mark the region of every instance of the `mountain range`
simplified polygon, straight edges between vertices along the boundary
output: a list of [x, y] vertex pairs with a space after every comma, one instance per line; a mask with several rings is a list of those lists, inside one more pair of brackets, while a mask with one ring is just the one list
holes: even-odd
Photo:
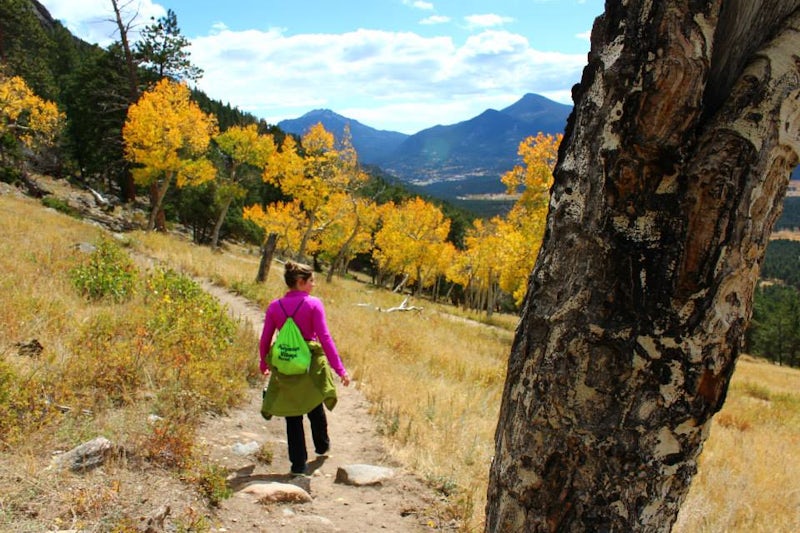
[[320, 123], [340, 140], [345, 126], [349, 124], [353, 144], [363, 164], [377, 166], [407, 184], [430, 195], [451, 200], [482, 194], [502, 193], [505, 189], [499, 178], [520, 161], [517, 152], [520, 141], [539, 132], [553, 134], [562, 133], [572, 107], [552, 101], [540, 95], [529, 93], [513, 104], [501, 110], [488, 109], [473, 118], [451, 125], [438, 125], [410, 135], [397, 132], [376, 129], [326, 109], [313, 110], [298, 118], [281, 121], [277, 125], [286, 132], [302, 135], [313, 125]]

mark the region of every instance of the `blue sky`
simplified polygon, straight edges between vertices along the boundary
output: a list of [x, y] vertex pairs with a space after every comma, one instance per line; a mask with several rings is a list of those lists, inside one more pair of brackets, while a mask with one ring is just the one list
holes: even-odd
[[[119, 0], [127, 19], [141, 27], [173, 9], [182, 32], [191, 42], [191, 60], [206, 72], [196, 85], [210, 96], [272, 122], [300, 116], [313, 109], [326, 108], [376, 128], [411, 133], [440, 124], [451, 124], [472, 118], [488, 108], [502, 109], [531, 91], [570, 105], [570, 88], [579, 81], [589, 47], [589, 34], [594, 19], [604, 11], [602, 0], [226, 0]], [[111, 0], [40, 0], [52, 15], [82, 39], [105, 46], [119, 37], [112, 23]]]

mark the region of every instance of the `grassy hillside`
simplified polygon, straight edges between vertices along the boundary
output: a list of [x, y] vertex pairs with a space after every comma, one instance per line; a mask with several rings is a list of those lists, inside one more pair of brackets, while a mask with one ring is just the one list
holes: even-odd
[[[64, 526], [95, 531], [134, 531], [132, 522], [153, 489], [181, 500], [173, 523], [192, 524], [196, 517], [181, 515], [199, 500], [212, 504], [225, 494], [225, 473], [201, 461], [193, 428], [206, 413], [222, 413], [239, 402], [257, 376], [253, 329], [230, 320], [227, 311], [188, 278], [168, 269], [140, 269], [128, 254], [127, 239], [114, 239], [99, 228], [42, 206], [40, 202], [19, 196], [14, 189], [0, 183], [0, 345], [0, 531], [62, 530]], [[85, 477], [47, 468], [55, 455], [101, 435], [113, 443], [112, 457], [99, 476]]]
[[[101, 242], [102, 230], [41, 206], [39, 202], [7, 193], [0, 194], [0, 294], [1, 368], [0, 419], [6, 424], [2, 438], [3, 454], [0, 465], [0, 530], [28, 512], [61, 513], [84, 509], [87, 524], [111, 521], [112, 496], [115, 483], [132, 483], [144, 472], [124, 463], [108, 471], [107, 486], [96, 487], [91, 502], [70, 477], [56, 482], [43, 471], [54, 449], [67, 449], [102, 431], [132, 449], [152, 450], [136, 454], [146, 462], [181, 452], [187, 458], [188, 479], [215, 479], [212, 472], [192, 470], [190, 433], [171, 433], [181, 438], [170, 440], [146, 424], [146, 413], [157, 412], [191, 430], [192, 405], [224, 412], [252, 377], [256, 363], [253, 331], [244, 323], [229, 329], [211, 303], [202, 299], [165, 308], [193, 291], [186, 278], [170, 281], [182, 291], [152, 291], [153, 277], [138, 271], [139, 291], [126, 299], [87, 299], [78, 289], [72, 272], [87, 259], [76, 244]], [[378, 312], [400, 304], [403, 296], [377, 290], [362, 279], [337, 279], [331, 283], [319, 282], [316, 292], [326, 303], [330, 326], [346, 364], [369, 400], [392, 455], [446, 494], [452, 514], [466, 530], [480, 531], [495, 425], [516, 318], [501, 315], [488, 325], [446, 307], [419, 300], [420, 312]], [[726, 405], [715, 421], [700, 461], [699, 472], [674, 531], [746, 531], [790, 532], [800, 530], [800, 465], [795, 458], [800, 435], [800, 372], [745, 358], [739, 362]], [[258, 264], [254, 250], [230, 248], [217, 254], [175, 236], [134, 232], [123, 236], [121, 250], [128, 254], [153, 257], [187, 275], [207, 277], [264, 304], [284, 291], [278, 265], [274, 265], [266, 285], [252, 284]], [[198, 334], [190, 327], [207, 328], [209, 324], [187, 324], [181, 335], [174, 328], [158, 329], [166, 315], [170, 324], [182, 324], [180, 309], [196, 309], [199, 301], [206, 307], [221, 335]], [[226, 338], [209, 360], [179, 360], [182, 354], [200, 352], [173, 349], [188, 337]], [[19, 345], [35, 338], [45, 349], [35, 357], [22, 352]], [[210, 368], [216, 380], [199, 380], [199, 370]], [[195, 392], [178, 395], [174, 382]], [[52, 511], [43, 503], [32, 510], [30, 502], [51, 502]], [[68, 412], [52, 408], [54, 404], [70, 407]], [[230, 366], [217, 366], [222, 359], [233, 362]]]

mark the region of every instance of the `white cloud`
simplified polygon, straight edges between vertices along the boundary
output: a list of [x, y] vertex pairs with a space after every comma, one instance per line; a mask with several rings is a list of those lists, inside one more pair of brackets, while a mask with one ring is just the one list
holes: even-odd
[[422, 10], [434, 10], [434, 5], [430, 2], [419, 0], [403, 0], [403, 4]]
[[513, 22], [514, 19], [509, 17], [505, 17], [495, 14], [477, 14], [464, 17], [469, 28], [486, 28], [500, 26], [507, 23]]
[[[512, 103], [529, 91], [571, 104], [570, 89], [578, 80], [586, 59], [586, 54], [546, 53], [533, 49], [526, 37], [496, 27], [512, 20], [498, 15], [477, 15], [470, 20], [476, 25], [475, 33], [461, 43], [448, 36], [427, 37], [411, 32], [360, 30], [337, 34], [291, 34], [284, 29], [234, 31], [222, 23], [215, 24], [206, 35], [191, 39], [191, 61], [205, 71], [197, 86], [211, 97], [257, 115], [272, 123], [302, 115], [312, 109], [325, 107], [377, 128], [412, 133], [436, 124], [450, 124], [470, 118], [489, 108], [499, 109]], [[47, 8], [81, 38], [95, 41], [105, 46], [118, 38], [110, 21], [98, 31], [100, 21], [113, 16], [109, 0], [46, 0]], [[138, 3], [142, 26], [149, 23], [149, 16], [162, 17], [166, 12], [148, 0]], [[427, 18], [429, 24], [446, 22], [437, 15]]]
[[447, 16], [439, 15], [433, 15], [421, 20], [420, 19], [420, 24], [425, 25], [433, 25], [446, 23], [450, 22], [451, 18]]
[[287, 35], [281, 30], [235, 32], [222, 29], [211, 35], [194, 39], [191, 48], [191, 59], [206, 72], [197, 85], [213, 98], [229, 102], [273, 122], [298, 116], [314, 108], [326, 107], [375, 127], [411, 133], [438, 123], [452, 123], [477, 115], [502, 95], [515, 94], [517, 99], [527, 92], [562, 94], [569, 104], [569, 88], [578, 80], [586, 54], [574, 55], [541, 52], [533, 50], [525, 37], [505, 31], [490, 30], [472, 36], [460, 47], [449, 37], [423, 37], [414, 33], [361, 30], [340, 34]]
[[587, 30], [587, 31], [580, 33], [576, 34], [575, 37], [581, 40], [583, 40], [589, 42], [591, 37], [591, 30]]
[[[74, 34], [88, 42], [95, 43], [105, 47], [120, 38], [118, 29], [110, 0], [47, 0], [46, 5], [47, 9], [54, 18], [60, 21]], [[151, 18], [157, 19], [166, 15], [166, 10], [160, 5], [154, 4], [152, 0], [139, 0], [130, 1], [120, 0], [118, 4], [120, 8], [123, 22], [127, 24], [131, 22], [132, 40], [136, 40], [138, 36], [138, 31], [151, 23]]]

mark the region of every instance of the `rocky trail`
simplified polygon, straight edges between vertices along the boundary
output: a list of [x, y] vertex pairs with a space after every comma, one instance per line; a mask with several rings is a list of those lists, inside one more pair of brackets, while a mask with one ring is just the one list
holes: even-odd
[[[402, 532], [453, 529], [453, 523], [444, 523], [435, 515], [439, 497], [434, 491], [388, 456], [369, 411], [367, 401], [358, 389], [357, 382], [348, 387], [338, 384], [339, 402], [334, 410], [327, 413], [331, 440], [330, 457], [314, 458], [308, 422], [305, 422], [311, 476], [300, 478], [290, 477], [284, 420], [278, 417], [266, 422], [260, 415], [260, 390], [251, 390], [245, 403], [225, 416], [206, 420], [198, 431], [198, 442], [206, 451], [209, 460], [234, 472], [229, 480], [234, 495], [223, 501], [215, 513], [216, 531], [289, 531], [293, 532], [380, 531]], [[259, 333], [263, 322], [263, 311], [249, 301], [208, 282], [202, 282], [203, 288], [226, 305], [233, 316], [251, 323]], [[271, 464], [265, 466], [254, 459], [251, 451], [265, 443], [270, 443], [274, 458]], [[282, 501], [269, 501], [272, 497]]]

